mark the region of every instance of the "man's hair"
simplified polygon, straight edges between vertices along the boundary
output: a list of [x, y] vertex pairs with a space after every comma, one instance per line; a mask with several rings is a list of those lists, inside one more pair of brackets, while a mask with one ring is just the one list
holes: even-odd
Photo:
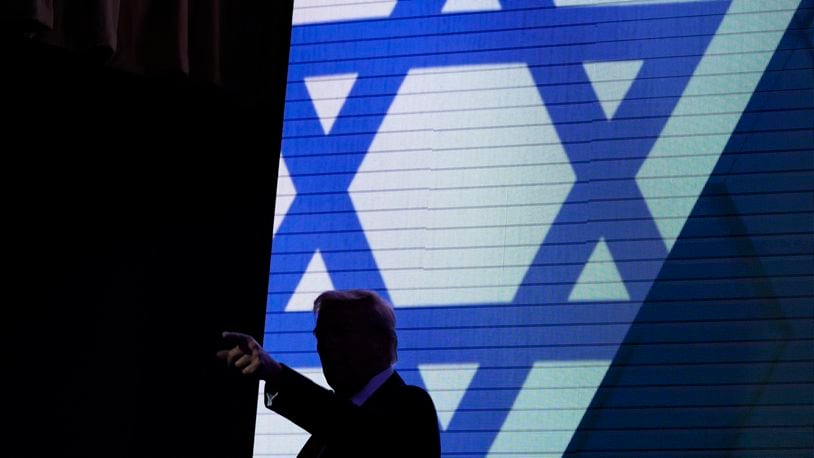
[[318, 315], [321, 313], [338, 314], [354, 317], [354, 327], [358, 326], [360, 332], [366, 332], [384, 339], [390, 351], [390, 364], [396, 363], [397, 357], [397, 342], [395, 313], [392, 305], [372, 290], [353, 289], [351, 290], [335, 290], [323, 292], [314, 300], [314, 313]]

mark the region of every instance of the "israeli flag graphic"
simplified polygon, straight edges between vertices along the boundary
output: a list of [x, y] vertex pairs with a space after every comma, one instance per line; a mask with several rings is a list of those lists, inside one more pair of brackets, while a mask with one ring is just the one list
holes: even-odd
[[[313, 336], [312, 300], [326, 289], [365, 288], [376, 290], [396, 306], [400, 347], [397, 368], [409, 383], [426, 387], [438, 409], [444, 457], [515, 456], [560, 457], [565, 452], [597, 390], [798, 7], [801, 0], [297, 0], [295, 4], [282, 143], [280, 157], [264, 346], [277, 358], [324, 384]], [[258, 396], [255, 456], [295, 456], [309, 435], [264, 407]]]

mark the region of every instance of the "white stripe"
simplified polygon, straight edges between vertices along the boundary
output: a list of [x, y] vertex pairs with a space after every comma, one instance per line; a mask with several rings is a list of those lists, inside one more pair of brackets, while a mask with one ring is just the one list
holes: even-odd
[[292, 21], [292, 26], [317, 23], [345, 21], [389, 17], [396, 5], [396, 0], [359, 1], [337, 0], [295, 0]]
[[685, 3], [705, 1], [712, 1], [710, 0], [553, 0], [556, 7], [571, 7], [578, 6], [582, 7], [589, 6], [620, 6], [645, 5], [675, 3]]

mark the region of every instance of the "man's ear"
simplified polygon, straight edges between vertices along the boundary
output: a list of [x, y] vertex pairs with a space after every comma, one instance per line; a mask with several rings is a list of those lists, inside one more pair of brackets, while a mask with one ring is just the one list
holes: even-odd
[[389, 367], [391, 360], [391, 356], [389, 346], [387, 342], [382, 339], [377, 339], [372, 342], [372, 351], [375, 356], [376, 361], [386, 362]]

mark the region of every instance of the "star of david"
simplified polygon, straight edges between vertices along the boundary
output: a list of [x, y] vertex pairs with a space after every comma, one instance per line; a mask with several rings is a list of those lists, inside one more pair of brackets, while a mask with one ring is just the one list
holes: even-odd
[[[299, 119], [285, 126], [282, 153], [297, 193], [286, 214], [279, 228], [274, 240], [265, 345], [291, 366], [314, 367], [320, 365], [309, 336], [313, 323], [312, 313], [284, 311], [315, 252], [320, 253], [335, 288], [371, 288], [390, 299], [391, 295], [348, 189], [410, 70], [449, 66], [524, 64], [529, 70], [576, 178], [514, 295], [496, 314], [493, 303], [435, 304], [399, 311], [400, 353], [399, 368], [411, 384], [424, 384], [417, 369], [424, 364], [472, 364], [472, 379], [447, 427], [443, 441], [448, 451], [487, 454], [536, 362], [612, 360], [669, 251], [635, 178], [666, 124], [730, 5], [730, 0], [563, 8], [547, 1], [502, 1], [502, 10], [440, 15], [444, 1], [399, 1], [387, 19], [294, 27], [289, 68], [288, 119]], [[600, 242], [607, 244], [629, 298], [614, 301], [613, 316], [608, 316], [606, 304], [568, 299], [581, 273]], [[611, 119], [597, 97], [584, 63], [640, 61], [641, 67]], [[351, 73], [357, 77], [329, 132], [322, 127], [303, 83], [306, 78]], [[489, 23], [489, 40], [456, 41], [455, 30], [467, 30]], [[335, 33], [335, 40], [315, 46], [307, 46], [308, 27], [323, 27]], [[393, 37], [386, 49], [365, 46], [366, 39]], [[672, 29], [682, 18], [693, 23], [694, 36]], [[443, 329], [425, 330], [438, 321], [459, 325], [453, 336]], [[664, 17], [663, 27], [654, 26], [636, 27], [638, 19]], [[559, 28], [582, 24], [579, 34], [562, 34]], [[583, 324], [558, 333], [557, 324]], [[492, 368], [503, 365], [499, 381]], [[639, 262], [624, 262], [634, 252]], [[517, 333], [525, 325], [530, 333]], [[599, 332], [595, 324], [606, 323]]]

